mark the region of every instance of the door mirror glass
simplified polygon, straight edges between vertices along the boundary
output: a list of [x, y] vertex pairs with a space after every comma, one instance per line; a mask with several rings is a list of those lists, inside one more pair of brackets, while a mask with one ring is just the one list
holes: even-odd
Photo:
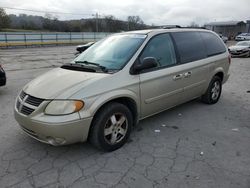
[[156, 67], [157, 67], [158, 64], [156, 59], [153, 57], [146, 57], [141, 61], [143, 62], [135, 64], [134, 69], [136, 73], [137, 71], [137, 73], [142, 71], [143, 70], [150, 69]]

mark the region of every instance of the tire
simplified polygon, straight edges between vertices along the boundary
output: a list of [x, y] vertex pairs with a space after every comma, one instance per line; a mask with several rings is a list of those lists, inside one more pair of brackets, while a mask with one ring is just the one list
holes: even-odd
[[206, 103], [207, 104], [213, 104], [217, 103], [220, 97], [222, 89], [222, 81], [220, 77], [216, 76], [214, 76], [210, 82], [210, 83], [206, 92], [201, 98], [202, 102]]
[[133, 123], [133, 119], [131, 111], [124, 105], [120, 103], [114, 102], [113, 102], [106, 105], [99, 110], [95, 116], [92, 123], [89, 140], [91, 144], [95, 146], [97, 148], [104, 151], [113, 151], [123, 146], [129, 138], [131, 130]]

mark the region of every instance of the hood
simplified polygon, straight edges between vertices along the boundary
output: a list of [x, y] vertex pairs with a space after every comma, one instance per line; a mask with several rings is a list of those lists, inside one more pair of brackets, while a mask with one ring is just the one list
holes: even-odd
[[69, 95], [78, 90], [87, 85], [104, 77], [109, 76], [109, 74], [97, 73], [89, 72], [85, 72], [69, 70], [61, 68], [56, 68], [36, 78], [29, 83], [23, 88], [24, 92], [35, 97], [45, 99], [53, 99], [62, 94], [65, 92]]
[[233, 51], [234, 50], [239, 50], [248, 49], [248, 47], [246, 46], [232, 46], [228, 48], [230, 49], [229, 50]]

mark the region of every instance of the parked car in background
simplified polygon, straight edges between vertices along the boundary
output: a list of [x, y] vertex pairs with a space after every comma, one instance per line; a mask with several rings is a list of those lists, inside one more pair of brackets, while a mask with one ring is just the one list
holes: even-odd
[[242, 41], [237, 43], [236, 44], [236, 45], [232, 46], [231, 45], [228, 49], [232, 57], [250, 57], [250, 41]]
[[83, 45], [79, 45], [76, 47], [77, 53], [76, 51], [75, 55], [79, 55], [80, 54], [94, 44], [96, 42], [89, 42], [89, 43]]
[[1, 64], [0, 65], [0, 86], [2, 86], [6, 85], [6, 74]]
[[112, 151], [119, 148], [126, 143], [133, 127], [141, 120], [168, 109], [196, 98], [200, 98], [206, 104], [216, 104], [221, 96], [222, 84], [227, 81], [229, 76], [228, 72], [231, 60], [227, 48], [218, 35], [211, 31], [200, 29], [155, 29], [120, 33], [112, 35], [96, 43], [72, 61], [48, 72], [38, 77], [23, 87], [16, 99], [14, 109], [15, 117], [22, 130], [35, 139], [53, 145], [63, 145], [78, 142], [90, 141], [97, 148], [107, 151]]
[[238, 41], [250, 40], [250, 33], [242, 33], [238, 35], [235, 37], [235, 40]]
[[220, 37], [223, 41], [225, 44], [228, 40], [228, 37], [224, 36], [221, 34], [219, 34]]

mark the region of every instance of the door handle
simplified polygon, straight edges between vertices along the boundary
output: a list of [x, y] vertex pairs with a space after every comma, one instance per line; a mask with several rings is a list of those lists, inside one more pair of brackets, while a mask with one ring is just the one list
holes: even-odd
[[184, 78], [186, 78], [190, 77], [192, 73], [191, 72], [191, 71], [184, 73]]
[[184, 74], [177, 74], [179, 75], [175, 75], [173, 78], [173, 80], [177, 80], [182, 79], [183, 75]]

